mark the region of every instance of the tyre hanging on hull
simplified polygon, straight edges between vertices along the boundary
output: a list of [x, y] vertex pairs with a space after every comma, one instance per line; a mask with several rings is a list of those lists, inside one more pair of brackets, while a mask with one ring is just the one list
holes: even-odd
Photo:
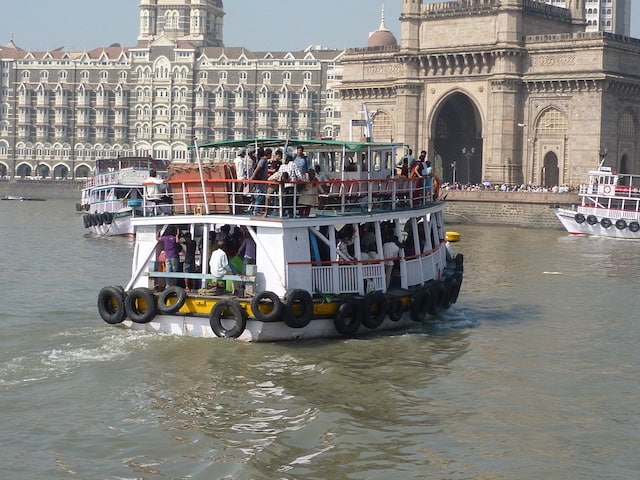
[[351, 298], [342, 303], [335, 314], [334, 325], [338, 332], [344, 335], [352, 335], [356, 333], [362, 322], [362, 310], [360, 302], [356, 298]]
[[[251, 309], [256, 320], [264, 322], [273, 322], [282, 320], [283, 311], [284, 307], [282, 302], [278, 296], [274, 292], [268, 291], [262, 291], [253, 297], [251, 301]], [[266, 313], [261, 310], [262, 305], [271, 305], [271, 310]]]
[[598, 223], [597, 217], [594, 216], [594, 215], [591, 215], [587, 216], [586, 220], [588, 224], [593, 226], [594, 225]]
[[584, 223], [586, 219], [584, 215], [581, 213], [576, 213], [575, 217], [574, 217], [576, 222], [579, 224], [580, 224]]
[[157, 309], [153, 292], [147, 288], [141, 287], [131, 290], [127, 295], [125, 301], [125, 308], [127, 316], [129, 319], [136, 323], [148, 323], [154, 318], [157, 312]]
[[172, 286], [167, 288], [159, 295], [157, 305], [159, 313], [164, 314], [173, 314], [179, 311], [179, 310], [185, 303], [187, 296], [186, 290], [179, 286]]
[[285, 304], [286, 308], [284, 312], [284, 320], [286, 325], [292, 328], [303, 328], [307, 326], [312, 319], [314, 307], [313, 306], [313, 300], [308, 291], [301, 289], [293, 289], [295, 290], [288, 291], [285, 296]]
[[245, 312], [240, 305], [238, 301], [231, 299], [218, 301], [213, 307], [209, 315], [211, 329], [218, 337], [225, 338], [237, 338], [242, 334], [246, 327], [247, 318]]
[[366, 295], [362, 303], [363, 309], [362, 320], [362, 324], [369, 329], [374, 329], [380, 326], [383, 322], [387, 313], [387, 300], [384, 294], [380, 291], [375, 291]]
[[104, 321], [110, 324], [119, 324], [126, 318], [125, 303], [125, 295], [122, 287], [113, 286], [109, 286], [101, 289], [98, 295], [97, 304], [98, 310], [101, 317]]

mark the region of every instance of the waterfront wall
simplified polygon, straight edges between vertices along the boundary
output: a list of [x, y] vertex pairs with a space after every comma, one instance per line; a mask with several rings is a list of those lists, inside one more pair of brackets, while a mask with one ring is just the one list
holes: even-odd
[[441, 197], [446, 197], [445, 220], [447, 225], [458, 224], [505, 225], [528, 228], [541, 228], [564, 229], [557, 218], [552, 207], [557, 206], [570, 207], [580, 202], [577, 194], [562, 193], [558, 194], [550, 193], [477, 191], [441, 191]]
[[8, 196], [14, 196], [31, 197], [49, 199], [71, 199], [80, 202], [80, 192], [85, 182], [69, 181], [28, 180], [27, 180], [18, 180], [14, 181], [8, 181], [0, 182], [0, 198]]

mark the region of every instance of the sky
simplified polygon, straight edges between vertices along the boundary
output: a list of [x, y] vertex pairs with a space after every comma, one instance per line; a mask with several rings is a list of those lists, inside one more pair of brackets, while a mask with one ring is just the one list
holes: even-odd
[[[399, 18], [403, 0], [225, 0], [224, 41], [227, 47], [242, 47], [256, 51], [301, 50], [310, 45], [320, 45], [334, 49], [366, 46], [369, 32], [377, 29], [380, 24], [382, 4], [385, 4], [385, 24], [400, 40]], [[81, 51], [118, 43], [124, 46], [133, 46], [137, 43], [139, 0], [24, 0], [16, 1], [2, 0], [0, 11], [0, 45], [6, 45], [12, 37], [17, 45], [26, 50], [51, 50], [61, 46], [70, 51]], [[640, 38], [640, 1], [632, 0], [632, 37]]]

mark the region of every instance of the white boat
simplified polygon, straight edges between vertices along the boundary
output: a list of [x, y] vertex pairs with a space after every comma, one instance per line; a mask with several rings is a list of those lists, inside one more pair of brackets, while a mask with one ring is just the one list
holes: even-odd
[[580, 204], [571, 209], [563, 208], [556, 209], [556, 215], [568, 232], [572, 234], [588, 235], [629, 239], [640, 239], [640, 175], [616, 174], [611, 168], [601, 164], [597, 170], [588, 172], [588, 183], [581, 185], [579, 190]]
[[[311, 163], [328, 174], [318, 205], [308, 207], [296, 204], [301, 188], [317, 188], [317, 185], [297, 181], [268, 196], [273, 204], [268, 216], [247, 211], [242, 187], [250, 182], [236, 179], [232, 161], [170, 167], [169, 174], [174, 206], [171, 215], [140, 215], [131, 219], [136, 231], [131, 277], [126, 286], [106, 286], [98, 294], [98, 312], [107, 323], [154, 332], [204, 337], [232, 337], [244, 341], [272, 341], [349, 336], [404, 328], [433, 318], [456, 302], [463, 279], [463, 256], [453, 254], [444, 226], [443, 203], [433, 198], [436, 193], [416, 180], [393, 176], [399, 144], [322, 141], [289, 141], [293, 145], [303, 145]], [[255, 265], [248, 265], [243, 273], [228, 273], [217, 280], [207, 269], [212, 240], [222, 225], [238, 226], [256, 243]], [[198, 244], [198, 273], [164, 273], [158, 260], [161, 253], [156, 233], [170, 227], [191, 234]], [[287, 141], [262, 139], [205, 144], [199, 148], [215, 148], [222, 152], [243, 147], [283, 148]], [[163, 288], [170, 281], [198, 282], [188, 291], [180, 285]], [[214, 289], [211, 282], [224, 282], [226, 289]], [[253, 182], [253, 188], [260, 184], [278, 187], [275, 182]], [[338, 244], [339, 237], [345, 241], [346, 255]], [[460, 238], [455, 232], [450, 232], [452, 242]], [[354, 241], [347, 248], [349, 233]], [[151, 212], [144, 203], [143, 213]]]
[[119, 157], [114, 159], [97, 159], [96, 164], [96, 173], [86, 184], [81, 193], [81, 202], [75, 206], [79, 212], [83, 213], [82, 217], [83, 225], [91, 234], [99, 236], [134, 236], [134, 230], [130, 220], [135, 214], [140, 214], [143, 200], [144, 187], [143, 183], [148, 178], [150, 169], [154, 169], [166, 175], [168, 162], [144, 157]]

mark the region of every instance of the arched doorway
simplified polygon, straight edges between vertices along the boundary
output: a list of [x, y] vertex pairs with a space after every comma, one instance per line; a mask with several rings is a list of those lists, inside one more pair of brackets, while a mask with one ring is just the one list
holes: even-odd
[[25, 163], [21, 164], [17, 167], [16, 176], [22, 178], [30, 176], [32, 171], [31, 166]]
[[553, 152], [548, 152], [544, 158], [542, 170], [541, 174], [542, 182], [542, 187], [550, 187], [559, 185], [559, 172], [558, 159], [557, 155]]
[[434, 118], [432, 133], [434, 152], [430, 152], [430, 159], [438, 156], [442, 158], [442, 182], [454, 182], [462, 184], [478, 184], [482, 182], [482, 152], [483, 148], [481, 122], [478, 111], [467, 95], [458, 92], [450, 96], [439, 108]]

